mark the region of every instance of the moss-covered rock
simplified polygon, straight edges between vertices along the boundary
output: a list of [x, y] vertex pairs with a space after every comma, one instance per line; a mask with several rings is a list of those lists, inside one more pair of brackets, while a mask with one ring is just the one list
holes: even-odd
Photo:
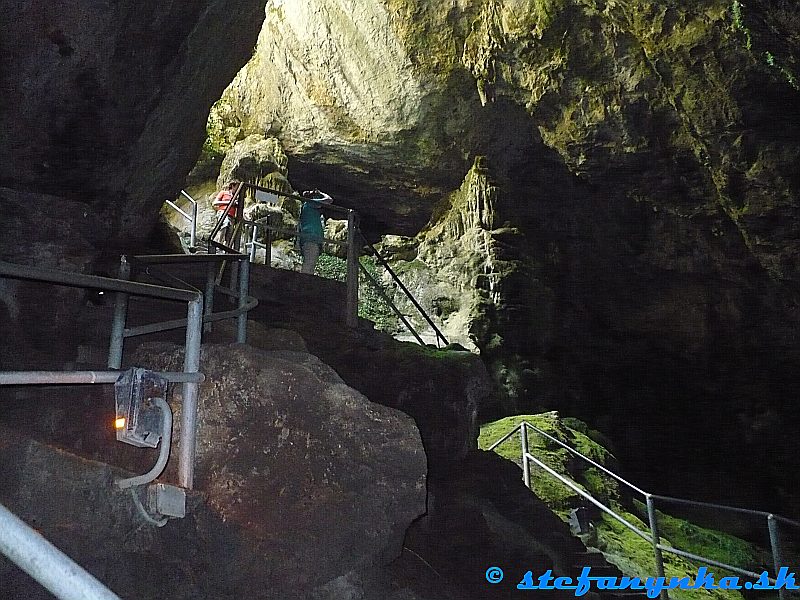
[[[528, 436], [529, 453], [607, 506], [639, 530], [648, 533], [647, 512], [643, 503], [635, 499], [616, 480], [573, 455], [562, 447], [530, 429]], [[758, 572], [768, 567], [769, 554], [752, 544], [729, 534], [699, 526], [661, 511], [657, 511], [661, 543], [714, 560]], [[613, 454], [591, 438], [600, 436], [576, 419], [561, 419], [556, 412], [509, 417], [480, 427], [479, 448], [486, 449], [523, 422], [527, 422], [606, 468], [617, 471]], [[606, 513], [594, 509], [592, 521], [592, 534], [583, 538], [585, 543], [600, 550], [609, 562], [617, 566], [624, 574], [643, 578], [656, 576], [652, 544]], [[573, 490], [535, 465], [531, 464], [531, 490], [565, 520], [570, 509], [590, 505]], [[668, 552], [663, 552], [666, 577], [689, 578], [694, 580], [699, 565]], [[670, 590], [670, 597], [682, 600], [707, 598], [732, 599], [743, 598], [736, 590], [702, 590]], [[497, 453], [521, 466], [521, 441], [518, 433], [494, 449]], [[717, 578], [734, 573], [710, 566]]]

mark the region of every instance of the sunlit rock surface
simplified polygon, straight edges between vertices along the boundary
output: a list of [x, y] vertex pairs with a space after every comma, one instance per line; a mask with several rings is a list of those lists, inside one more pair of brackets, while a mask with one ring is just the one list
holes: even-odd
[[[632, 461], [662, 457], [686, 467], [685, 447], [701, 439], [707, 446], [708, 469], [743, 439], [749, 447], [736, 465], [786, 491], [780, 474], [791, 469], [783, 454], [776, 465], [756, 470], [744, 456], [765, 453], [777, 438], [782, 448], [798, 446], [768, 413], [776, 409], [790, 421], [798, 416], [788, 397], [798, 385], [798, 215], [794, 201], [798, 191], [798, 21], [792, 4], [779, 0], [648, 3], [584, 0], [413, 2], [372, 0], [345, 12], [339, 2], [322, 1], [271, 3], [257, 54], [224, 95], [231, 126], [280, 138], [288, 150], [290, 173], [303, 185], [322, 187], [363, 213], [367, 232], [416, 235], [426, 222], [451, 236], [430, 257], [443, 275], [410, 276], [433, 284], [442, 318], [452, 324], [476, 298], [487, 298], [486, 310], [466, 319], [460, 332], [482, 351], [508, 408], [558, 407], [621, 434], [621, 454]], [[474, 235], [446, 224], [442, 212], [478, 157], [483, 155], [494, 187], [492, 236], [511, 268], [499, 268], [478, 279], [492, 253], [476, 246]], [[477, 266], [454, 278], [443, 273], [469, 261]], [[447, 248], [458, 249], [459, 258], [445, 261]], [[643, 426], [639, 419], [642, 409], [652, 416]], [[698, 405], [706, 409], [686, 421]]]

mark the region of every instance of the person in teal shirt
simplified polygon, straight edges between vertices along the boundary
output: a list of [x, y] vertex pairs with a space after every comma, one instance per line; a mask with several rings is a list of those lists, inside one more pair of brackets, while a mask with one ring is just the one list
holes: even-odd
[[322, 213], [322, 205], [332, 203], [332, 197], [318, 190], [304, 191], [301, 195], [306, 199], [301, 206], [298, 228], [299, 232], [299, 243], [303, 259], [301, 273], [313, 274], [315, 266], [321, 252], [324, 239], [324, 217]]

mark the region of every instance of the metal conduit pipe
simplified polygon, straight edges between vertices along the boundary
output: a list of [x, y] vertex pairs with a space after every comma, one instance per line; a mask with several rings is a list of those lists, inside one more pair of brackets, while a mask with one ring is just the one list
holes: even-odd
[[[199, 387], [198, 383], [186, 382], [183, 386], [183, 402], [181, 414], [181, 440], [178, 459], [178, 475], [179, 485], [187, 489], [193, 489], [194, 464], [197, 422]], [[199, 373], [203, 316], [203, 297], [199, 294], [189, 305], [187, 313], [187, 326], [185, 344], [184, 373]]]
[[0, 552], [8, 558], [58, 598], [62, 600], [120, 600], [119, 596], [112, 592], [55, 546], [13, 514], [0, 503]]
[[158, 460], [150, 471], [142, 475], [130, 478], [116, 480], [115, 483], [120, 489], [125, 489], [149, 483], [157, 478], [165, 469], [170, 454], [172, 425], [173, 421], [172, 412], [166, 401], [162, 398], [154, 398], [153, 401], [159, 408], [162, 414], [162, 437]]
[[[50, 385], [73, 384], [114, 384], [122, 373], [118, 371], [75, 371], [71, 372], [59, 371], [0, 371], [0, 385]], [[172, 383], [196, 382], [201, 383], [206, 379], [203, 373], [164, 372], [157, 372], [159, 376]]]

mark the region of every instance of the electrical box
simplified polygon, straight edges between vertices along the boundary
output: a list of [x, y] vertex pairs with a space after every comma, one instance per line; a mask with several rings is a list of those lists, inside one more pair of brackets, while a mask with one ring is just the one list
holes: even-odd
[[186, 495], [185, 490], [179, 487], [161, 483], [157, 483], [149, 486], [147, 496], [148, 508], [151, 513], [157, 516], [175, 518], [184, 518], [186, 513], [185, 507], [186, 503]]
[[161, 436], [162, 428], [162, 418], [161, 411], [152, 400], [156, 398], [166, 399], [167, 381], [154, 372], [139, 368], [132, 368], [121, 375], [115, 384], [116, 418], [115, 424], [117, 440], [139, 447], [157, 448]]

